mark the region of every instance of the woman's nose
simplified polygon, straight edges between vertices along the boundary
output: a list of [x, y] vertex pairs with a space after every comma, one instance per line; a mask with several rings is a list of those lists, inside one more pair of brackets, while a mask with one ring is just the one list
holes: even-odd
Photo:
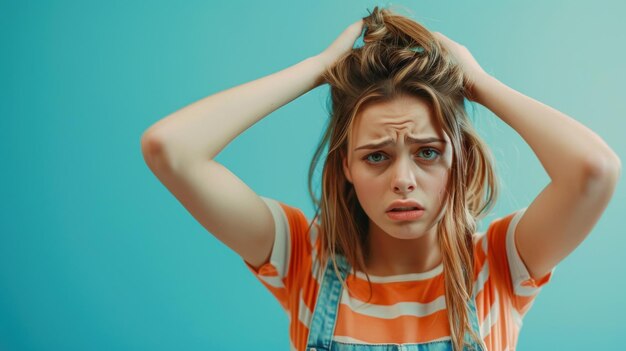
[[414, 190], [416, 186], [415, 175], [413, 169], [413, 161], [404, 157], [397, 160], [396, 164], [394, 167], [394, 173], [392, 183], [393, 191], [399, 193], [408, 193]]

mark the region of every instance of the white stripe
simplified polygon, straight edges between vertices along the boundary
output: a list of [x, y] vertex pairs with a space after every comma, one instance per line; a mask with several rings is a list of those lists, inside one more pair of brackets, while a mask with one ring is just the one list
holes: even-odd
[[[261, 199], [265, 201], [271, 212], [274, 219], [275, 227], [275, 237], [270, 262], [276, 269], [281, 279], [285, 277], [289, 266], [291, 249], [290, 240], [291, 242], [289, 222], [283, 210], [278, 201], [261, 196]], [[278, 287], [285, 287], [281, 280], [281, 285]]]
[[[333, 336], [333, 341], [343, 343], [354, 344], [377, 345], [402, 345], [404, 344], [386, 343], [372, 343], [368, 342], [348, 336]], [[444, 341], [451, 340], [451, 336], [447, 336], [435, 339], [422, 343], [415, 343], [417, 344], [423, 344], [427, 343]], [[413, 345], [414, 343], [409, 343]]]
[[509, 302], [511, 313], [511, 315], [516, 323], [518, 327], [520, 330], [523, 324], [523, 316], [519, 314], [519, 313], [515, 307], [513, 305], [511, 299]]
[[[442, 273], [443, 269], [443, 263], [440, 263], [438, 266], [427, 272], [417, 273], [412, 273], [395, 275], [385, 276], [379, 276], [369, 275], [371, 282], [379, 283], [398, 282], [425, 280], [432, 278]], [[359, 279], [367, 280], [366, 275], [362, 272], [356, 270], [356, 277], [361, 278]]]
[[[314, 246], [317, 239], [318, 231], [318, 225], [317, 223], [313, 223], [311, 226], [310, 238], [310, 242], [312, 247]], [[311, 224], [310, 223], [310, 222], [307, 217], [307, 223]]]
[[312, 228], [311, 233], [311, 248], [312, 246], [311, 259], [312, 263], [311, 272], [313, 279], [318, 280], [317, 278], [320, 273], [319, 268], [320, 270], [320, 264], [318, 255], [316, 245], [315, 245], [318, 238], [318, 229], [316, 225], [315, 224]]
[[519, 284], [518, 283], [515, 287], [515, 295], [520, 296], [528, 297], [536, 295], [541, 289], [541, 287], [539, 288], [523, 286]]
[[353, 311], [363, 315], [385, 319], [393, 319], [398, 317], [407, 315], [421, 317], [426, 316], [441, 310], [445, 310], [446, 306], [445, 301], [445, 296], [441, 296], [429, 303], [424, 304], [417, 302], [401, 302], [391, 305], [379, 305], [366, 303], [349, 295], [347, 291], [344, 288], [341, 299], [341, 303], [347, 306]]
[[[485, 237], [486, 232], [479, 232], [475, 233], [473, 238], [474, 242], [475, 243], [484, 239]], [[480, 243], [481, 247], [486, 244], [483, 242]], [[483, 248], [483, 252], [485, 249], [486, 248]]]
[[488, 239], [486, 233], [482, 235], [482, 248], [485, 255], [487, 255], [488, 251]]
[[314, 248], [312, 255], [312, 261], [311, 274], [314, 280], [315, 279], [319, 284], [318, 276], [320, 272], [320, 264], [319, 259], [316, 255], [315, 249]]
[[483, 339], [487, 337], [490, 333], [492, 326], [498, 321], [499, 315], [499, 297], [497, 292], [494, 296], [494, 301], [490, 308], [490, 310], [481, 324], [480, 329], [481, 335]]
[[300, 290], [299, 297], [298, 318], [298, 320], [308, 328], [309, 328], [312, 318], [312, 312], [308, 307], [302, 297], [302, 290]]
[[275, 288], [284, 288], [284, 284], [281, 277], [279, 276], [267, 276], [259, 274], [258, 278], [269, 285]]

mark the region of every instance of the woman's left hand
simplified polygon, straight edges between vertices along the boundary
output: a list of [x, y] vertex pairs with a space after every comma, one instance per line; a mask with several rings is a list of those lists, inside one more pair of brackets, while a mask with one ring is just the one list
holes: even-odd
[[466, 47], [456, 42], [439, 32], [433, 32], [433, 34], [445, 48], [454, 58], [461, 67], [464, 73], [465, 79], [465, 83], [468, 94], [467, 98], [471, 101], [476, 101], [476, 88], [477, 84], [480, 84], [481, 79], [485, 79], [489, 76], [478, 63]]

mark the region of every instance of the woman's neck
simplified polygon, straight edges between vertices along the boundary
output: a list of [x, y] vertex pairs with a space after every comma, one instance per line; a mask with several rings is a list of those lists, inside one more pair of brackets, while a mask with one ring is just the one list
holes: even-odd
[[371, 223], [370, 227], [368, 247], [369, 253], [366, 268], [368, 274], [379, 276], [386, 276], [428, 272], [440, 265], [442, 261], [442, 257], [437, 239], [436, 230], [436, 226], [416, 239], [402, 239], [396, 238], [386, 233], [376, 226]]

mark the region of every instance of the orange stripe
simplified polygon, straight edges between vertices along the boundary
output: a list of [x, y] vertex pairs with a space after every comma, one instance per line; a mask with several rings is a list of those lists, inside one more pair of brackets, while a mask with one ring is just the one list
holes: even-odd
[[[424, 280], [399, 282], [384, 282], [386, 283], [371, 282], [372, 287], [371, 292], [373, 295], [368, 303], [372, 304], [389, 306], [399, 302], [410, 302], [429, 303], [438, 298], [444, 294], [443, 273], [435, 277]], [[358, 299], [364, 302], [370, 298], [370, 288], [367, 280], [358, 277], [350, 273], [347, 279], [347, 284], [349, 288], [348, 292], [350, 296]]]
[[290, 337], [292, 342], [297, 349], [298, 350], [306, 350], [306, 345], [308, 337], [309, 329], [307, 326], [300, 322], [297, 318], [292, 318], [290, 328]]
[[[290, 306], [288, 303], [288, 293], [286, 288], [282, 287], [278, 288], [268, 284], [264, 281], [260, 279], [259, 280], [270, 292], [278, 300], [281, 305], [285, 310], [289, 310]], [[271, 263], [267, 263], [260, 267], [258, 271], [255, 270], [253, 266], [248, 263], [249, 262], [244, 261], [245, 264], [251, 271], [260, 276], [267, 276], [269, 277], [278, 276], [278, 273], [275, 267]]]
[[478, 320], [479, 324], [481, 324], [485, 321], [486, 317], [490, 312], [491, 306], [491, 301], [495, 301], [497, 292], [496, 288], [491, 282], [491, 278], [488, 278], [483, 287], [478, 293], [476, 297], [476, 304]]
[[302, 291], [302, 299], [311, 312], [314, 310], [315, 302], [320, 286], [316, 279], [314, 279], [312, 275], [309, 274], [308, 278], [305, 279], [304, 284]]
[[338, 317], [341, 322], [337, 324], [335, 335], [342, 336], [350, 336], [365, 342], [376, 343], [413, 343], [424, 342], [450, 335], [447, 314], [445, 310], [438, 311], [430, 315], [419, 318], [414, 316], [403, 316], [392, 319], [383, 319], [375, 317], [363, 315], [352, 311], [345, 304], [341, 304], [339, 308]]

